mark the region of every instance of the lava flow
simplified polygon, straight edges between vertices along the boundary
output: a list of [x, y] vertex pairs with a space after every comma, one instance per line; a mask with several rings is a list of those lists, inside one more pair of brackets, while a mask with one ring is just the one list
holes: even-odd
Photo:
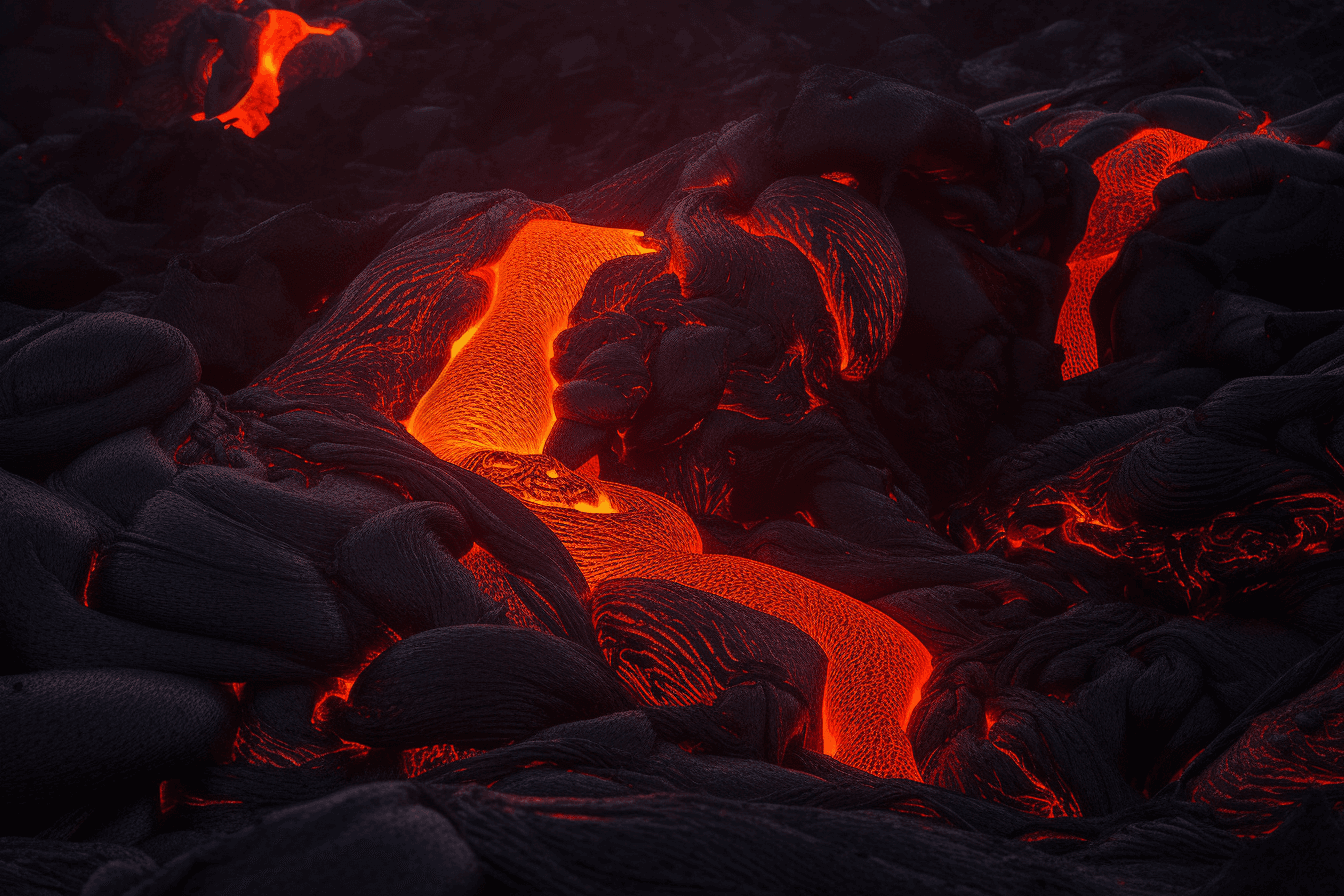
[[[269, 114], [278, 107], [281, 92], [280, 71], [286, 56], [311, 34], [332, 35], [345, 26], [337, 22], [329, 27], [310, 26], [301, 16], [285, 10], [271, 9], [266, 11], [266, 20], [258, 37], [257, 60], [249, 89], [231, 109], [214, 117], [228, 126], [241, 130], [250, 137], [255, 137], [269, 125]], [[204, 112], [192, 116], [194, 120], [205, 120]]]
[[552, 221], [533, 221], [524, 227], [491, 271], [494, 296], [489, 310], [466, 341], [459, 340], [448, 365], [417, 406], [407, 429], [441, 457], [473, 468], [524, 501], [560, 538], [592, 585], [608, 579], [628, 576], [662, 579], [710, 592], [792, 623], [817, 641], [829, 659], [824, 704], [826, 753], [876, 775], [920, 778], [904, 727], [930, 669], [929, 653], [911, 634], [886, 615], [846, 595], [796, 575], [743, 558], [704, 553], [696, 527], [684, 510], [656, 495], [630, 486], [594, 481], [538, 453], [555, 418], [549, 403], [554, 384], [545, 363], [550, 344], [593, 271], [607, 259], [647, 251], [637, 233]]
[[1145, 226], [1155, 210], [1153, 190], [1184, 158], [1208, 146], [1206, 141], [1163, 128], [1143, 129], [1117, 147], [1102, 155], [1092, 166], [1101, 186], [1089, 214], [1085, 235], [1069, 257], [1070, 286], [1059, 316], [1055, 339], [1066, 350], [1062, 373], [1066, 379], [1097, 369], [1098, 362], [1095, 332], [1089, 308], [1096, 286], [1115, 261], [1127, 238]]
[[640, 242], [641, 233], [546, 220], [533, 220], [517, 234], [499, 261], [478, 273], [492, 284], [492, 302], [483, 319], [454, 344], [450, 362], [417, 406], [406, 428], [437, 455], [457, 463], [479, 450], [497, 450], [538, 455], [555, 420], [550, 397], [555, 385], [548, 364], [555, 336], [565, 327], [568, 313], [581, 295], [591, 273], [608, 260], [652, 251]]

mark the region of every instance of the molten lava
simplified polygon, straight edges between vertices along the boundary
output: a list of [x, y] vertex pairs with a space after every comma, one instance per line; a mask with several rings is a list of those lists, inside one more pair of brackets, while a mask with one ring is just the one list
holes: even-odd
[[484, 273], [492, 285], [492, 302], [484, 318], [454, 344], [450, 362], [421, 400], [407, 424], [408, 431], [439, 456], [457, 463], [480, 450], [498, 450], [524, 454], [540, 454], [555, 419], [550, 397], [556, 385], [548, 367], [552, 345], [592, 273], [604, 262], [620, 257], [650, 252], [637, 231], [609, 229], [549, 220], [533, 220], [518, 233], [501, 258]]
[[[257, 62], [248, 91], [231, 109], [214, 117], [228, 126], [240, 129], [250, 137], [255, 137], [269, 125], [269, 115], [278, 106], [281, 92], [280, 73], [285, 57], [311, 34], [330, 35], [345, 26], [338, 22], [329, 27], [310, 26], [301, 16], [285, 10], [271, 9], [266, 11], [266, 19], [258, 39]], [[204, 113], [198, 113], [192, 117], [196, 120], [204, 120]], [[211, 67], [218, 55], [208, 60]]]
[[1065, 348], [1063, 375], [1066, 379], [1097, 369], [1098, 363], [1096, 337], [1090, 313], [1091, 299], [1098, 283], [1112, 265], [1127, 238], [1145, 226], [1155, 210], [1153, 190], [1184, 158], [1206, 147], [1208, 142], [1161, 127], [1139, 131], [1119, 146], [1098, 158], [1092, 167], [1101, 185], [1092, 206], [1084, 237], [1069, 257], [1070, 287], [1058, 318], [1055, 340]]
[[849, 596], [780, 569], [738, 557], [704, 553], [696, 526], [683, 509], [656, 495], [626, 485], [593, 481], [538, 453], [555, 418], [549, 402], [554, 385], [546, 363], [551, 343], [596, 267], [609, 259], [647, 251], [637, 233], [554, 221], [532, 221], [515, 238], [491, 272], [493, 304], [469, 340], [456, 346], [448, 365], [417, 406], [407, 428], [439, 456], [473, 468], [524, 501], [560, 538], [592, 585], [615, 577], [657, 578], [711, 592], [790, 622], [815, 639], [829, 657], [824, 702], [826, 751], [850, 764], [878, 775], [920, 778], [904, 727], [930, 669], [929, 653], [911, 634], [886, 615]]
[[[710, 592], [791, 623], [814, 639], [827, 655], [829, 668], [823, 710], [826, 721], [826, 752], [853, 766], [883, 776], [919, 779], [904, 728], [931, 667], [928, 652], [910, 633], [886, 615], [849, 596], [792, 573], [759, 562], [723, 554], [704, 554], [698, 530], [683, 509], [655, 494], [619, 483], [595, 483], [545, 457], [521, 457], [498, 452], [475, 457], [473, 468], [525, 501], [569, 550], [590, 584], [623, 577], [662, 579]], [[599, 516], [584, 511], [584, 505], [606, 500], [616, 512]]]

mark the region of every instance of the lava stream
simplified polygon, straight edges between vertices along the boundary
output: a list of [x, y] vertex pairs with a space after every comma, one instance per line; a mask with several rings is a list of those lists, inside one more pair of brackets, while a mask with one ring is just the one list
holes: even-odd
[[450, 362], [418, 404], [407, 424], [408, 431], [440, 457], [458, 463], [477, 451], [496, 450], [525, 454], [540, 454], [555, 419], [550, 397], [556, 385], [549, 370], [551, 347], [593, 271], [608, 260], [652, 251], [640, 243], [640, 232], [588, 226], [553, 220], [532, 220], [514, 237], [501, 259], [480, 273], [491, 282], [492, 302], [484, 318], [454, 345]]
[[1155, 211], [1153, 192], [1158, 183], [1174, 172], [1174, 167], [1188, 156], [1207, 147], [1207, 142], [1163, 127], [1142, 130], [1117, 147], [1102, 155], [1092, 166], [1101, 184], [1090, 213], [1084, 237], [1069, 257], [1070, 286], [1059, 316], [1055, 339], [1066, 350], [1062, 374], [1066, 379], [1098, 369], [1096, 336], [1091, 316], [1091, 299], [1100, 280], [1111, 267], [1127, 238], [1145, 226]]
[[898, 623], [864, 603], [794, 574], [744, 558], [704, 554], [694, 523], [682, 509], [656, 495], [628, 486], [594, 481], [546, 457], [537, 456], [555, 418], [549, 401], [554, 385], [547, 364], [551, 343], [596, 267], [613, 258], [647, 251], [637, 232], [536, 219], [524, 227], [491, 271], [492, 305], [467, 340], [459, 340], [450, 361], [414, 411], [407, 428], [440, 457], [472, 467], [528, 503], [571, 552], [590, 584], [625, 575], [663, 579], [708, 591], [790, 622], [814, 638], [829, 657], [825, 692], [826, 752], [876, 775], [920, 778], [904, 728], [931, 666], [928, 651]]

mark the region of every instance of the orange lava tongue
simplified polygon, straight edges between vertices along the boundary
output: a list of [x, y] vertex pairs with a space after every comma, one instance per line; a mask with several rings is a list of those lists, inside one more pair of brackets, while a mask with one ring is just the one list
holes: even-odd
[[553, 339], [561, 331], [593, 272], [608, 260], [652, 251], [641, 244], [639, 231], [604, 228], [552, 220], [533, 220], [522, 228], [500, 259], [485, 272], [493, 279], [492, 305], [470, 336], [455, 343], [452, 359], [419, 403], [407, 424], [409, 432], [439, 456], [457, 462], [481, 450], [497, 450], [523, 454], [540, 454], [555, 418], [550, 399], [555, 386], [549, 368]]

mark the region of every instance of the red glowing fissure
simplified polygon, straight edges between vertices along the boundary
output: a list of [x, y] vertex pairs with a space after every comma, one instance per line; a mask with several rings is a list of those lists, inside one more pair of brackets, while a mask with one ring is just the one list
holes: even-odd
[[[1007, 506], [982, 515], [964, 533], [968, 548], [1014, 555], [1036, 551], [1054, 553], [1069, 545], [1120, 562], [1148, 586], [1178, 596], [1194, 616], [1215, 610], [1231, 590], [1245, 596], [1274, 582], [1264, 571], [1284, 568], [1308, 556], [1329, 552], [1344, 539], [1344, 496], [1322, 491], [1318, 483], [1297, 483], [1188, 527], [1173, 527], [1127, 520], [1111, 507], [1106, 493], [1131, 445], [1124, 445], [1103, 454], [1073, 472], [1028, 491]], [[1266, 517], [1280, 521], [1274, 526], [1263, 525]]]
[[81, 591], [80, 598], [82, 604], [86, 607], [91, 607], [91, 588], [99, 561], [100, 556], [99, 551], [95, 549], [91, 555], [89, 565]]

